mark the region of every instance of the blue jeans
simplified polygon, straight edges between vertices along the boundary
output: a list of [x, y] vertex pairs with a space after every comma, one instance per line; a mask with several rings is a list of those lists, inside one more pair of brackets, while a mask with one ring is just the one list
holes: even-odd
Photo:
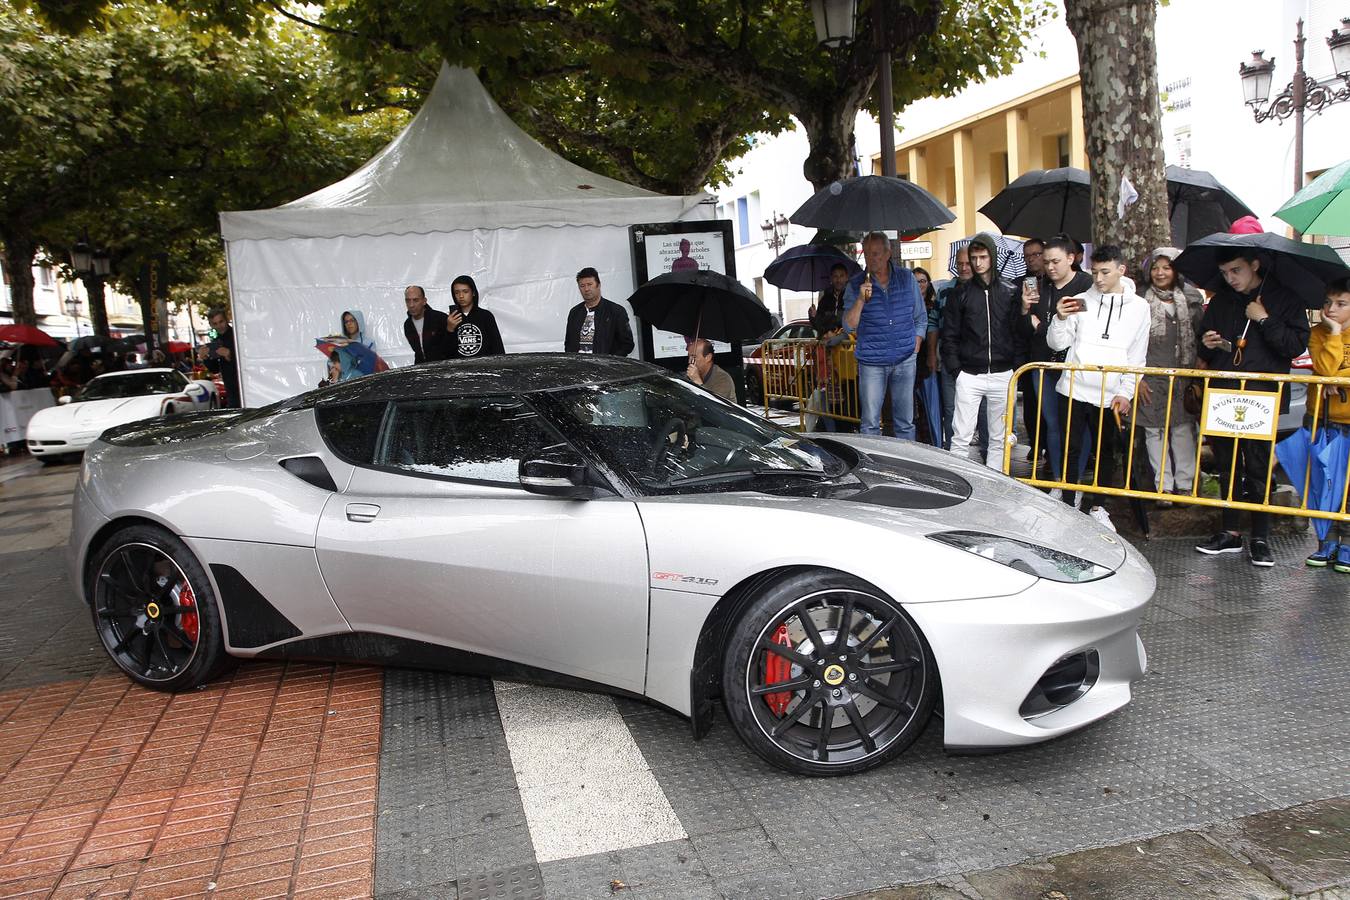
[[916, 368], [916, 355], [912, 355], [904, 361], [891, 365], [858, 364], [861, 416], [860, 432], [865, 435], [881, 435], [880, 421], [882, 405], [888, 388], [891, 396], [892, 424], [895, 437], [912, 441], [915, 437], [915, 429], [913, 421], [914, 403], [913, 393]]
[[[1059, 478], [1063, 459], [1063, 443], [1064, 429], [1060, 422], [1058, 394], [1056, 388], [1061, 372], [1057, 370], [1031, 370], [1023, 377], [1030, 382], [1031, 391], [1029, 395], [1034, 396], [1043, 375], [1044, 383], [1040, 398], [1039, 448], [1046, 452], [1049, 471], [1049, 480], [1068, 480]], [[1032, 433], [1028, 442], [1037, 447], [1032, 423], [1026, 422], [1027, 430]], [[1039, 467], [1039, 462], [1033, 461], [1037, 468], [1036, 474], [1038, 478], [1046, 478], [1046, 473]]]

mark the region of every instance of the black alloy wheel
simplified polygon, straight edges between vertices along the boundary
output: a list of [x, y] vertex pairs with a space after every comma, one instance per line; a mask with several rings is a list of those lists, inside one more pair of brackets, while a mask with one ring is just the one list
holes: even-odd
[[87, 590], [96, 631], [110, 657], [125, 674], [142, 685], [160, 690], [177, 691], [193, 688], [215, 677], [227, 661], [214, 594], [201, 566], [181, 540], [155, 527], [136, 525], [120, 530], [95, 553], [88, 564]]
[[929, 646], [904, 610], [864, 582], [838, 573], [808, 572], [787, 577], [765, 590], [753, 601], [731, 634], [723, 661], [722, 692], [729, 717], [745, 742], [768, 761], [793, 772], [810, 775], [852, 774], [874, 767], [900, 754], [924, 731], [936, 700], [938, 677]]

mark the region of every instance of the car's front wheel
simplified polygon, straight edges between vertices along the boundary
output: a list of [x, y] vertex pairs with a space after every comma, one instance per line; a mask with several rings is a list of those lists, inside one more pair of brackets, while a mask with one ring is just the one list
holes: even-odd
[[908, 615], [898, 605], [862, 581], [839, 573], [816, 571], [791, 575], [762, 590], [746, 609], [728, 639], [722, 667], [722, 695], [729, 718], [744, 741], [763, 758], [787, 770], [806, 775], [839, 775], [861, 772], [899, 755], [923, 732], [937, 698], [937, 672], [929, 646]]
[[228, 661], [224, 647], [222, 628], [212, 587], [199, 562], [182, 541], [160, 528], [137, 524], [119, 530], [92, 556], [87, 569], [87, 586], [95, 628], [108, 654], [121, 670], [138, 683], [158, 690], [179, 691], [199, 686], [216, 676]]

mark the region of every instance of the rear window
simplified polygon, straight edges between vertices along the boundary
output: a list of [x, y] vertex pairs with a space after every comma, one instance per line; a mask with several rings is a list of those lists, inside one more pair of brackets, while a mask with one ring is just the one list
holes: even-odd
[[323, 404], [315, 407], [316, 421], [323, 437], [333, 452], [345, 461], [354, 464], [369, 465], [373, 462], [380, 429], [387, 405], [384, 401], [349, 404]]

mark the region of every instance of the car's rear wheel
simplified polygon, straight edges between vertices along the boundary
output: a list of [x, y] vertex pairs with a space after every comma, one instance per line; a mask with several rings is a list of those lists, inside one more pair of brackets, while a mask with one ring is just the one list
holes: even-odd
[[97, 552], [89, 562], [87, 586], [95, 628], [108, 654], [123, 672], [142, 685], [160, 690], [179, 691], [199, 686], [217, 675], [228, 662], [214, 592], [200, 563], [182, 541], [160, 528], [137, 524], [117, 531]]
[[777, 581], [754, 598], [730, 633], [723, 660], [722, 693], [729, 718], [745, 742], [763, 758], [787, 770], [806, 775], [842, 775], [867, 770], [899, 755], [921, 734], [930, 717], [937, 694], [938, 677], [929, 646], [910, 618], [899, 606], [862, 581], [839, 573], [806, 571]]

